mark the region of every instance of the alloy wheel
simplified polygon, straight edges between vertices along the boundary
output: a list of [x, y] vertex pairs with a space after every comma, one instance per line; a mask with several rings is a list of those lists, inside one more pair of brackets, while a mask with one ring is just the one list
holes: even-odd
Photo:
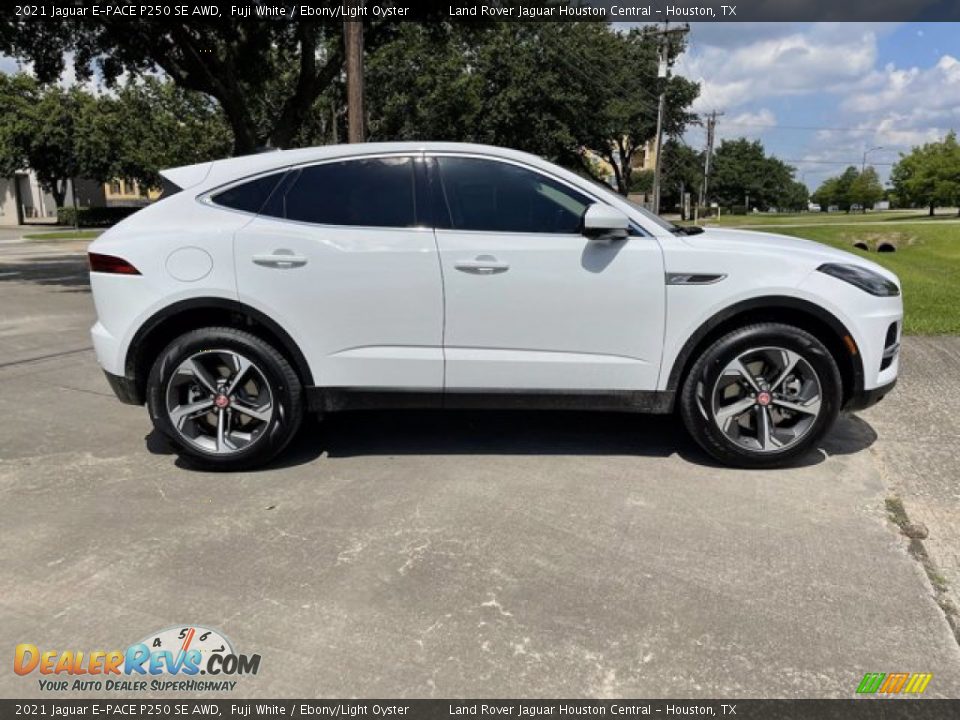
[[264, 372], [250, 359], [232, 350], [208, 350], [193, 354], [180, 363], [168, 382], [166, 394], [166, 407], [170, 422], [181, 438], [193, 447], [208, 453], [226, 455], [240, 452], [256, 441], [268, 427], [275, 411], [274, 399]]
[[742, 352], [725, 366], [713, 386], [710, 398], [713, 422], [730, 441], [747, 450], [766, 453], [783, 451], [798, 443], [813, 427], [820, 414], [822, 390], [820, 379], [810, 363], [795, 351], [779, 347], [761, 347]]

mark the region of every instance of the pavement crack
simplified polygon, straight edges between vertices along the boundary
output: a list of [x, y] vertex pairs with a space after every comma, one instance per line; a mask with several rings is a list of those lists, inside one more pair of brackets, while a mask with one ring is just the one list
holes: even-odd
[[930, 583], [934, 599], [942, 611], [956, 641], [960, 646], [960, 611], [950, 598], [947, 582], [928, 553], [922, 539], [913, 532], [914, 524], [911, 522], [901, 499], [895, 495], [886, 499], [885, 504], [890, 521], [897, 525], [903, 535], [909, 539], [908, 552], [922, 567]]
[[89, 351], [93, 349], [92, 345], [56, 353], [51, 353], [18, 360], [0, 363], [0, 369], [4, 368], [17, 366], [40, 361], [57, 358], [65, 356]]

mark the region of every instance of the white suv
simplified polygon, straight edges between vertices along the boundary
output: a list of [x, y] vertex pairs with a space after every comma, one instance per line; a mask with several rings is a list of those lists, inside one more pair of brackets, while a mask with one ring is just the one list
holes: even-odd
[[305, 413], [388, 407], [522, 407], [678, 413], [701, 446], [724, 463], [750, 467], [779, 466], [811, 448], [844, 409], [860, 409], [880, 399], [896, 382], [902, 307], [898, 280], [892, 273], [860, 257], [808, 241], [750, 231], [678, 229], [591, 181], [528, 154], [495, 147], [442, 143], [388, 143], [322, 147], [242, 157], [168, 170], [165, 197], [108, 230], [90, 246], [91, 281], [98, 317], [92, 333], [98, 359], [119, 399], [148, 406], [153, 423], [185, 453], [210, 468], [235, 469], [264, 464], [290, 443]]

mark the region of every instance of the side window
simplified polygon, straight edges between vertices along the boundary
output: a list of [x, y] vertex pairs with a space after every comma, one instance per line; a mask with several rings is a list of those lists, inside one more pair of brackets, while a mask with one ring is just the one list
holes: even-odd
[[453, 229], [502, 232], [547, 233], [578, 233], [583, 212], [592, 201], [584, 195], [539, 173], [506, 163], [474, 158], [438, 157], [438, 162], [444, 193]]
[[285, 171], [261, 177], [235, 186], [212, 196], [211, 200], [221, 206], [253, 213], [259, 213], [277, 185], [286, 173]]
[[281, 186], [263, 209], [264, 214], [296, 221], [320, 224], [383, 227], [410, 227], [416, 225], [415, 199], [413, 163], [411, 158], [372, 158], [329, 163], [306, 167], [290, 174], [295, 176]]

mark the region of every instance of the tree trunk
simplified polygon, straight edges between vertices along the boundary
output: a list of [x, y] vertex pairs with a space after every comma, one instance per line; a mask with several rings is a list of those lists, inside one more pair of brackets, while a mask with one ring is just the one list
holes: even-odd
[[65, 180], [54, 180], [49, 185], [49, 190], [54, 199], [55, 204], [57, 209], [61, 209], [64, 205], [67, 181]]
[[257, 148], [259, 144], [257, 139], [256, 130], [251, 119], [247, 116], [237, 115], [225, 112], [228, 121], [231, 127], [234, 138], [234, 143], [233, 154], [236, 156], [252, 154]]
[[935, 212], [935, 205], [931, 203], [929, 207], [929, 213], [927, 214], [931, 217], [934, 216]]

